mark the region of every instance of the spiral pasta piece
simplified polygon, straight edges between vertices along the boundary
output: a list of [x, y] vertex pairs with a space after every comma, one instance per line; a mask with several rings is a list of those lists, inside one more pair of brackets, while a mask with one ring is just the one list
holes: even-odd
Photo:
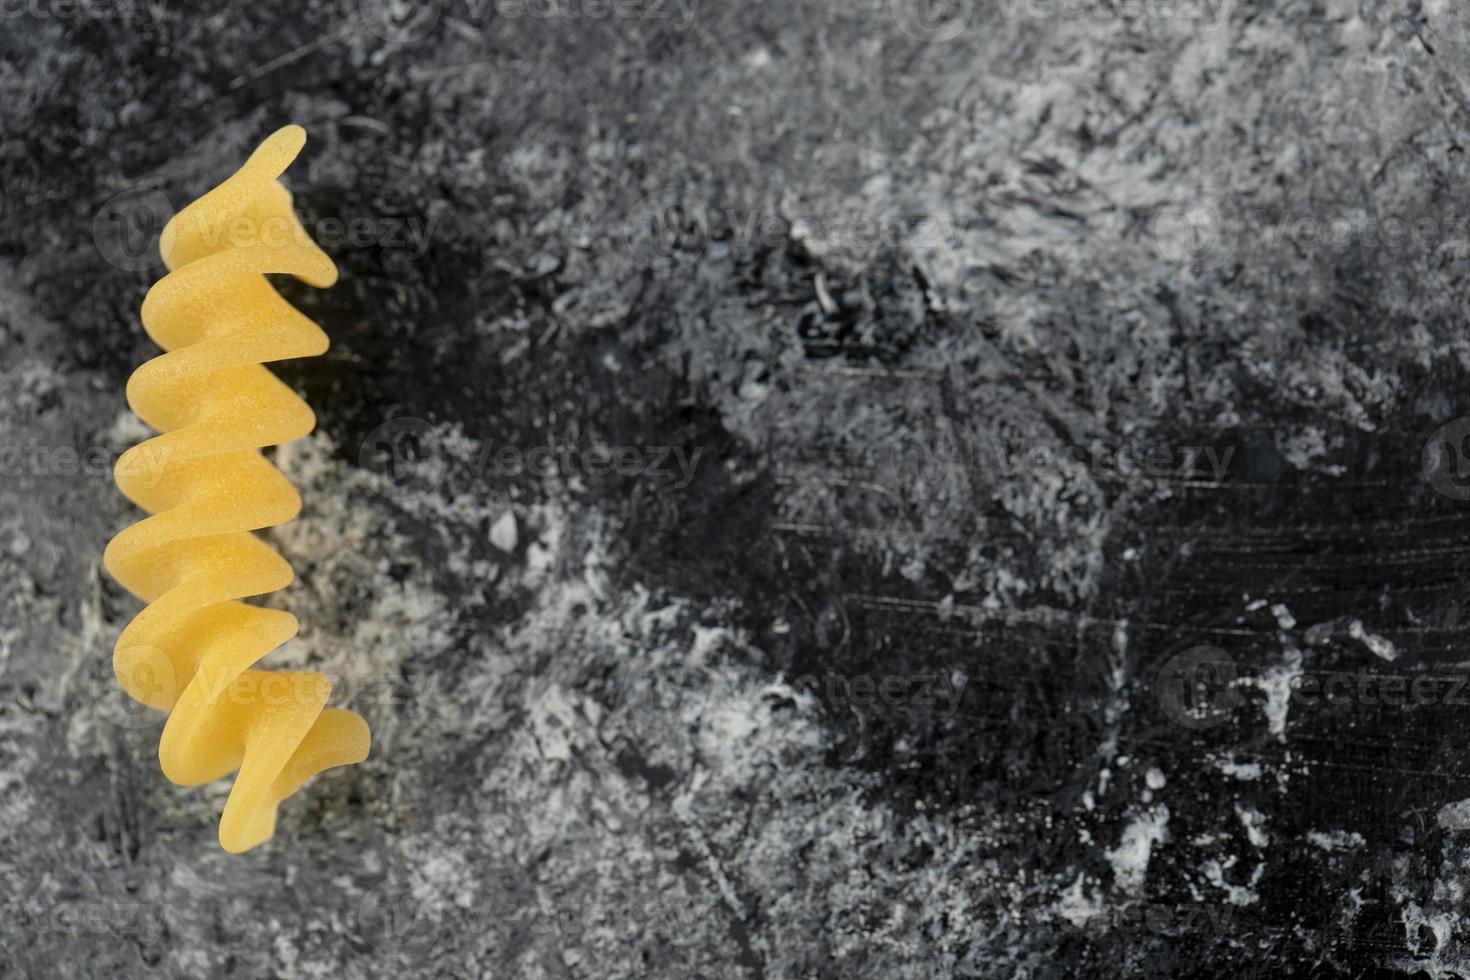
[[177, 785], [199, 785], [238, 771], [219, 825], [219, 843], [230, 853], [250, 849], [273, 836], [279, 802], [322, 769], [363, 761], [371, 743], [366, 722], [353, 711], [324, 708], [332, 685], [320, 673], [253, 670], [255, 663], [297, 633], [298, 620], [288, 612], [245, 604], [241, 599], [282, 589], [294, 578], [289, 564], [252, 532], [294, 519], [300, 508], [300, 495], [259, 450], [309, 434], [316, 424], [313, 411], [263, 363], [323, 353], [329, 345], [324, 331], [280, 297], [265, 275], [288, 273], [316, 287], [330, 287], [338, 276], [333, 262], [308, 236], [293, 211], [291, 195], [277, 180], [301, 150], [307, 136], [300, 126], [288, 126], [271, 135], [234, 175], [177, 214], [162, 231], [159, 247], [169, 273], [152, 287], [141, 306], [144, 328], [165, 353], [139, 367], [127, 383], [127, 401], [138, 416], [161, 434], [123, 453], [114, 474], [121, 492], [152, 515], [119, 533], [107, 546], [103, 563], [115, 580], [148, 604], [122, 632], [114, 652], [114, 671], [129, 697], [169, 713], [159, 750], [162, 772]]

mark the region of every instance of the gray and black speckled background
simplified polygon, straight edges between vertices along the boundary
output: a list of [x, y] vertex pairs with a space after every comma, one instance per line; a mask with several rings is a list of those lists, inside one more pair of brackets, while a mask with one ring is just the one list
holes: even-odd
[[[957, 0], [437, 2], [0, 2], [0, 972], [7, 976], [984, 978], [1470, 976], [1470, 514], [1462, 464], [1470, 410], [1470, 13], [1446, 0]], [[137, 323], [158, 219], [229, 174], [265, 134], [292, 121], [312, 136], [286, 180], [343, 274], [331, 291], [282, 286], [333, 338], [329, 355], [279, 367], [318, 412], [318, 432], [276, 453], [306, 500], [300, 519], [268, 533], [299, 573], [275, 602], [300, 615], [304, 633], [266, 663], [315, 665], [374, 726], [371, 759], [321, 776], [283, 807], [278, 839], [240, 858], [219, 851], [214, 831], [227, 784], [180, 790], [157, 771], [158, 716], [131, 710], [110, 675], [110, 645], [138, 606], [100, 571], [103, 544], [135, 517], [106, 472], [115, 454], [147, 435], [121, 398], [130, 371], [155, 353]]]

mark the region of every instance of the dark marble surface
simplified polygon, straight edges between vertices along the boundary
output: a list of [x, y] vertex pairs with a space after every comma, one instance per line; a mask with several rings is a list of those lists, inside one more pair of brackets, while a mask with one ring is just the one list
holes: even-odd
[[[1470, 410], [1470, 18], [1445, 0], [1430, 2], [850, 2], [364, 3], [62, 4], [0, 6], [0, 974], [11, 976], [979, 977], [1454, 976], [1470, 971], [1470, 622], [1470, 492], [1458, 476]], [[300, 615], [304, 633], [266, 663], [314, 665], [374, 727], [371, 759], [321, 776], [284, 806], [277, 840], [241, 858], [220, 852], [214, 831], [227, 784], [180, 790], [157, 771], [158, 716], [131, 710], [110, 676], [109, 649], [138, 604], [100, 571], [102, 545], [135, 517], [106, 474], [115, 454], [146, 435], [121, 398], [127, 375], [155, 352], [138, 325], [157, 220], [230, 173], [263, 136], [290, 121], [312, 134], [288, 180], [304, 218], [343, 270], [333, 290], [281, 287], [333, 337], [329, 355], [279, 367], [318, 412], [318, 432], [276, 454], [306, 500], [300, 519], [270, 533], [299, 580], [268, 600]]]

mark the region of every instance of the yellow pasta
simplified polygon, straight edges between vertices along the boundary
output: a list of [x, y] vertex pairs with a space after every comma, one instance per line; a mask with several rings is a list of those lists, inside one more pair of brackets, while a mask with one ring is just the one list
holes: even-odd
[[320, 673], [252, 670], [253, 664], [297, 633], [295, 615], [238, 601], [284, 588], [294, 576], [287, 562], [252, 532], [292, 520], [301, 508], [297, 491], [258, 450], [309, 434], [316, 422], [312, 410], [262, 363], [324, 353], [329, 341], [320, 328], [281, 298], [264, 274], [284, 272], [322, 289], [336, 282], [336, 266], [308, 237], [295, 215], [290, 194], [277, 180], [303, 147], [307, 134], [297, 125], [270, 135], [238, 172], [175, 216], [161, 233], [160, 249], [169, 273], [146, 294], [141, 317], [148, 334], [166, 353], [140, 366], [127, 383], [127, 401], [140, 418], [162, 434], [130, 449], [119, 458], [114, 477], [123, 494], [153, 515], [119, 533], [105, 550], [104, 565], [121, 584], [148, 604], [119, 637], [113, 659], [117, 678], [132, 699], [169, 712], [160, 747], [161, 770], [175, 784], [200, 785], [239, 770], [218, 827], [220, 844], [230, 853], [250, 849], [273, 836], [278, 804], [311, 776], [330, 767], [363, 761], [371, 737], [365, 721], [353, 711], [324, 708], [332, 685]]

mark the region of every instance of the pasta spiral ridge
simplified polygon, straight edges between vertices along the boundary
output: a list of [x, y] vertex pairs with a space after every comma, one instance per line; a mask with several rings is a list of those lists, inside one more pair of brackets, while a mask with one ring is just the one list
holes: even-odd
[[250, 605], [239, 600], [283, 589], [294, 577], [288, 562], [252, 532], [292, 520], [302, 505], [296, 490], [259, 450], [309, 434], [316, 422], [311, 408], [263, 365], [267, 362], [324, 353], [329, 343], [323, 330], [282, 298], [265, 275], [290, 274], [315, 287], [330, 287], [338, 278], [334, 263], [305, 233], [278, 178], [305, 145], [305, 130], [291, 125], [271, 135], [234, 175], [177, 214], [163, 229], [159, 247], [169, 272], [151, 288], [142, 305], [143, 327], [165, 353], [141, 365], [127, 382], [127, 401], [139, 417], [161, 434], [120, 455], [114, 477], [123, 494], [152, 515], [120, 532], [105, 549], [104, 564], [113, 577], [147, 604], [120, 634], [112, 660], [118, 680], [132, 699], [169, 713], [158, 752], [163, 773], [178, 785], [199, 785], [238, 771], [219, 824], [219, 841], [227, 852], [246, 851], [274, 835], [278, 804], [311, 776], [330, 767], [363, 761], [371, 738], [365, 721], [353, 711], [325, 707], [332, 684], [319, 673], [252, 669], [262, 658], [297, 633], [298, 620], [289, 612]]

